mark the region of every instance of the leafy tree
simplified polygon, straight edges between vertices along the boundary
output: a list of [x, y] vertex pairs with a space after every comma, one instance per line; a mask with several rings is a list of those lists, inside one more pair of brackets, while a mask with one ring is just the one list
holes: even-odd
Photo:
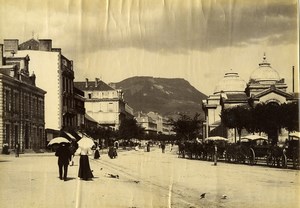
[[128, 140], [132, 138], [139, 138], [142, 134], [143, 136], [143, 128], [137, 124], [137, 121], [133, 118], [126, 118], [121, 121], [121, 122], [118, 133], [119, 138], [120, 138]]
[[299, 106], [299, 102], [297, 101], [298, 102], [289, 103], [285, 104], [287, 103], [281, 105], [281, 111], [280, 116], [282, 123], [282, 127], [289, 131], [299, 131], [299, 111], [300, 107]]
[[276, 143], [278, 140], [278, 132], [279, 132], [281, 128], [283, 123], [281, 119], [281, 115], [282, 109], [281, 111], [282, 106], [274, 102], [273, 102], [266, 104], [262, 103], [255, 106], [254, 111], [255, 116], [254, 123], [256, 127], [256, 130], [260, 132], [265, 132], [268, 136], [269, 140], [273, 143]]
[[221, 112], [221, 118], [222, 122], [225, 126], [229, 128], [236, 128], [239, 136], [239, 139], [240, 141], [242, 129], [245, 128], [251, 129], [255, 128], [251, 126], [250, 123], [252, 123], [252, 118], [250, 108], [249, 108], [246, 106], [236, 106], [236, 107], [225, 109]]
[[108, 145], [109, 140], [110, 140], [116, 136], [116, 131], [115, 131], [108, 127], [104, 127], [99, 126], [95, 127], [86, 127], [84, 130], [87, 134], [96, 140], [98, 140], [99, 145], [100, 143], [100, 139], [104, 139], [105, 141], [105, 145]]
[[264, 104], [265, 103], [257, 104], [254, 108], [250, 108], [243, 106], [239, 106], [229, 109], [225, 109], [221, 112], [221, 116], [222, 122], [226, 127], [231, 128], [236, 128], [240, 137], [242, 129], [245, 128], [249, 132], [264, 132], [268, 135], [269, 139], [272, 143], [276, 143], [278, 140], [278, 133], [281, 128], [285, 128], [289, 131], [299, 131], [299, 104], [300, 103], [296, 102], [285, 104], [280, 105], [274, 102], [270, 102], [272, 103]]
[[198, 113], [197, 112], [193, 118], [192, 118], [187, 115], [181, 114], [180, 115], [180, 116], [176, 121], [172, 119], [171, 118], [170, 122], [173, 127], [173, 131], [177, 133], [176, 134], [177, 136], [185, 139], [185, 140], [189, 140], [197, 137], [201, 128], [202, 121], [200, 118], [200, 114]]

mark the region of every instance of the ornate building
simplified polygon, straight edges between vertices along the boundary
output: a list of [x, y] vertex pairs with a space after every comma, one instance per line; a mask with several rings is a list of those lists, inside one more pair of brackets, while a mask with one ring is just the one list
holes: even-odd
[[[207, 100], [203, 100], [203, 107], [206, 117], [205, 126], [204, 124], [203, 133], [204, 137], [217, 135], [227, 137], [231, 142], [235, 141], [237, 134], [234, 130], [226, 128], [222, 126], [220, 116], [222, 109], [231, 108], [238, 105], [243, 105], [255, 107], [259, 103], [275, 103], [280, 105], [284, 103], [292, 102], [296, 100], [292, 94], [286, 92], [287, 86], [276, 70], [272, 68], [270, 62], [269, 64], [264, 54], [263, 61], [258, 66], [258, 68], [253, 71], [248, 82], [247, 83], [239, 77], [237, 73], [231, 71], [225, 74], [224, 78], [217, 85], [213, 94], [208, 97]], [[283, 141], [287, 136], [287, 132], [283, 129], [278, 135], [279, 141]], [[241, 134], [248, 134], [245, 130]]]
[[25, 149], [40, 149], [45, 147], [44, 133], [45, 127], [45, 113], [44, 99], [46, 92], [36, 86], [36, 76], [33, 72], [30, 76], [29, 69], [29, 63], [30, 59], [27, 55], [23, 57], [3, 57], [3, 46], [1, 43], [0, 48], [0, 106], [0, 148], [2, 148], [4, 144], [7, 144], [9, 148], [13, 149], [16, 143], [20, 144], [21, 152]]
[[206, 121], [203, 126], [203, 133], [204, 137], [211, 136], [213, 135], [210, 133], [216, 134], [220, 134], [224, 135], [226, 130], [226, 129], [222, 128], [220, 115], [222, 110], [221, 99], [226, 99], [226, 103], [224, 103], [225, 108], [238, 105], [244, 105], [248, 103], [248, 98], [245, 91], [247, 85], [245, 81], [239, 77], [238, 73], [234, 72], [231, 69], [229, 72], [225, 73], [224, 77], [219, 82], [216, 86], [213, 94], [207, 97], [207, 99], [202, 101], [203, 110], [205, 111]]

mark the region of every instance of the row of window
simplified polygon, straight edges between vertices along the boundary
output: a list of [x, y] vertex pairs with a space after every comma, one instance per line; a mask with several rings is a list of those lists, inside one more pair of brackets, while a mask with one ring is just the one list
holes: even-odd
[[20, 96], [20, 92], [7, 88], [5, 89], [4, 98], [4, 104], [5, 108], [4, 111], [7, 112], [12, 112], [19, 113], [22, 107], [22, 112], [26, 115], [30, 115], [32, 111], [32, 116], [43, 117], [44, 117], [44, 102], [43, 98], [29, 94], [30, 93], [23, 93], [23, 96]]
[[64, 97], [63, 100], [63, 106], [69, 107], [70, 108], [74, 108], [74, 100], [72, 98], [68, 98]]
[[117, 91], [107, 91], [99, 92], [95, 91], [97, 92], [90, 92], [86, 93], [86, 96], [85, 97], [89, 99], [96, 98], [121, 98], [118, 95]]
[[9, 148], [14, 148], [16, 143], [21, 143], [21, 139], [23, 144], [22, 148], [28, 149], [29, 148], [40, 148], [44, 147], [44, 128], [42, 127], [37, 127], [35, 126], [31, 127], [27, 124], [23, 126], [23, 131], [21, 135], [21, 129], [18, 125], [6, 124], [5, 127], [4, 132], [4, 136], [5, 140], [4, 143], [8, 144]]
[[72, 93], [73, 93], [73, 80], [71, 79], [66, 78], [68, 77], [64, 77], [62, 78], [63, 82], [63, 92]]

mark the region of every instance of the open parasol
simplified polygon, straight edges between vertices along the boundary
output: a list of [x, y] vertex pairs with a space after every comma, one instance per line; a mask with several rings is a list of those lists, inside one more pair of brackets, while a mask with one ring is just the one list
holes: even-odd
[[228, 139], [224, 137], [218, 136], [211, 136], [213, 137], [208, 137], [204, 140], [207, 141], [228, 141]]
[[84, 148], [90, 148], [95, 145], [94, 141], [92, 139], [85, 136], [84, 136], [77, 142], [79, 147]]
[[48, 144], [48, 146], [55, 144], [66, 143], [70, 143], [70, 141], [63, 137], [57, 137], [55, 138], [54, 138], [51, 140], [50, 141]]
[[289, 136], [291, 137], [300, 138], [300, 132], [292, 132], [294, 133], [290, 133]]
[[255, 140], [267, 140], [269, 139], [263, 136], [250, 134], [251, 135], [242, 136], [242, 139]]

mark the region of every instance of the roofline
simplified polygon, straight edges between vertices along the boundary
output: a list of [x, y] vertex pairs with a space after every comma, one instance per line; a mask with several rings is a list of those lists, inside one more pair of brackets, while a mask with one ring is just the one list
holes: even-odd
[[257, 94], [253, 96], [253, 99], [256, 99], [261, 97], [265, 95], [271, 93], [269, 92], [273, 92], [277, 94], [282, 95], [288, 98], [295, 98], [290, 94], [285, 92], [277, 89], [278, 88], [270, 88]]

